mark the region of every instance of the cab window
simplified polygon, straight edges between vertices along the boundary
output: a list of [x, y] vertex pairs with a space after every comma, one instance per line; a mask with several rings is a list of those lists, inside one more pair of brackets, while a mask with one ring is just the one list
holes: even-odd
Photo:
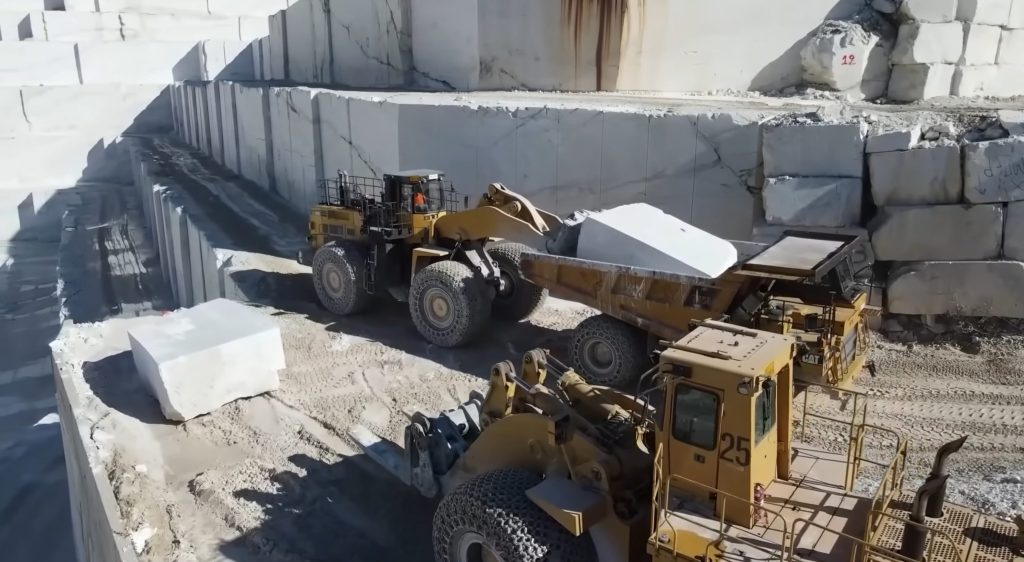
[[676, 390], [675, 397], [673, 436], [678, 440], [688, 444], [708, 450], [715, 450], [717, 443], [718, 408], [719, 404], [718, 396], [714, 393], [680, 383]]
[[757, 395], [754, 406], [755, 430], [755, 444], [760, 442], [764, 437], [768, 433], [775, 427], [776, 419], [776, 413], [775, 404], [776, 398], [775, 383], [770, 380], [763, 382], [761, 388], [761, 392]]

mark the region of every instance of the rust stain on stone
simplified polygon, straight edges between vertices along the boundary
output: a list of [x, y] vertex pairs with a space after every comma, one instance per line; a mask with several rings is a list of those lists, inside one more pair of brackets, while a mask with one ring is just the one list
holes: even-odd
[[[608, 53], [613, 33], [618, 30], [620, 38], [624, 33], [624, 29], [629, 6], [630, 0], [561, 0], [564, 14], [568, 29], [572, 36], [574, 48], [578, 54], [586, 28], [586, 24], [592, 16], [597, 15], [598, 26], [595, 50], [596, 80], [597, 89], [601, 90], [603, 69], [605, 58]], [[639, 4], [644, 0], [632, 0]]]

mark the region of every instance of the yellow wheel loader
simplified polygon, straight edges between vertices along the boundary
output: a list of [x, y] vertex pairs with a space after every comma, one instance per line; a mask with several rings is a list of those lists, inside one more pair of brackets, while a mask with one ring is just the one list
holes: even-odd
[[[639, 395], [592, 385], [540, 349], [526, 353], [518, 375], [510, 362], [499, 363], [491, 370], [489, 391], [433, 418], [417, 413], [405, 432], [405, 450], [357, 425], [349, 432], [368, 454], [405, 483], [427, 496], [442, 498], [433, 519], [433, 548], [437, 562], [642, 561], [722, 562], [763, 560], [831, 562], [1021, 562], [1016, 526], [944, 501], [948, 459], [967, 438], [951, 442], [938, 451], [932, 473], [918, 490], [902, 490], [907, 444], [899, 434], [869, 423], [866, 395], [831, 387], [811, 385], [844, 398], [840, 406], [811, 407], [794, 402], [793, 337], [708, 321], [665, 348], [656, 367], [646, 375]], [[844, 451], [832, 452], [800, 441], [801, 433], [817, 423], [834, 425], [848, 441]], [[891, 447], [885, 459], [868, 458], [863, 449], [868, 435], [878, 436]], [[874, 490], [864, 494], [857, 475], [871, 464], [881, 476]]]
[[424, 338], [438, 346], [453, 347], [469, 343], [491, 319], [517, 321], [528, 317], [542, 304], [547, 292], [522, 278], [519, 265], [520, 256], [532, 247], [543, 249], [545, 239], [556, 234], [562, 223], [557, 217], [534, 207], [527, 199], [498, 183], [492, 184], [472, 209], [467, 198], [456, 193], [441, 171], [416, 170], [384, 175], [382, 179], [344, 175], [320, 183], [319, 204], [311, 209], [308, 238], [313, 254], [310, 263], [317, 297], [328, 311], [342, 316], [365, 311], [375, 295], [386, 294], [408, 303], [414, 325]]

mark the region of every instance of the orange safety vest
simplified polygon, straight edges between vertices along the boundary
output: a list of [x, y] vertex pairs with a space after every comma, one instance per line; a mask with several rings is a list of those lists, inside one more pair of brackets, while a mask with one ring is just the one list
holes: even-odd
[[413, 196], [413, 204], [417, 207], [422, 206], [426, 206], [426, 200], [425, 196], [421, 193], [415, 193]]

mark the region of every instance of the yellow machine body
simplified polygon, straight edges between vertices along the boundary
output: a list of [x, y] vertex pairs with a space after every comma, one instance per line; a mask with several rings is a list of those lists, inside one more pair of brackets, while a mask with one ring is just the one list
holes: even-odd
[[[454, 495], [481, 476], [507, 469], [523, 470], [543, 477], [523, 494], [563, 532], [590, 540], [601, 562], [669, 561], [802, 560], [817, 562], [1022, 562], [1016, 543], [1022, 540], [1015, 525], [945, 502], [942, 516], [917, 523], [909, 521], [925, 496], [902, 490], [907, 443], [897, 432], [868, 423], [866, 395], [820, 384], [807, 386], [826, 400], [810, 408], [807, 391], [794, 400], [793, 356], [796, 348], [791, 336], [705, 321], [682, 338], [666, 346], [646, 388], [640, 396], [592, 385], [540, 349], [526, 353], [518, 376], [510, 362], [497, 363], [491, 371], [488, 393], [428, 421], [417, 413], [419, 438], [406, 438], [405, 460], [411, 468], [395, 474], [428, 495]], [[801, 441], [801, 432], [814, 423], [836, 424], [848, 437], [847, 445], [830, 452]], [[888, 459], [869, 459], [864, 452], [865, 435], [879, 433], [892, 442]], [[874, 492], [859, 494], [858, 475], [865, 465], [877, 465], [883, 475]], [[402, 462], [383, 458], [380, 440], [353, 434], [370, 455], [392, 470]], [[443, 451], [463, 450], [448, 469], [433, 465], [432, 447], [441, 441]], [[453, 416], [465, 439], [457, 448], [451, 434], [433, 434], [443, 418]], [[920, 531], [921, 558], [904, 552], [907, 530]], [[443, 500], [434, 524], [443, 524], [451, 507]], [[550, 368], [562, 372], [555, 383], [546, 382]], [[435, 536], [449, 536], [448, 529], [435, 527]], [[493, 505], [485, 514], [501, 512], [502, 505]]]

